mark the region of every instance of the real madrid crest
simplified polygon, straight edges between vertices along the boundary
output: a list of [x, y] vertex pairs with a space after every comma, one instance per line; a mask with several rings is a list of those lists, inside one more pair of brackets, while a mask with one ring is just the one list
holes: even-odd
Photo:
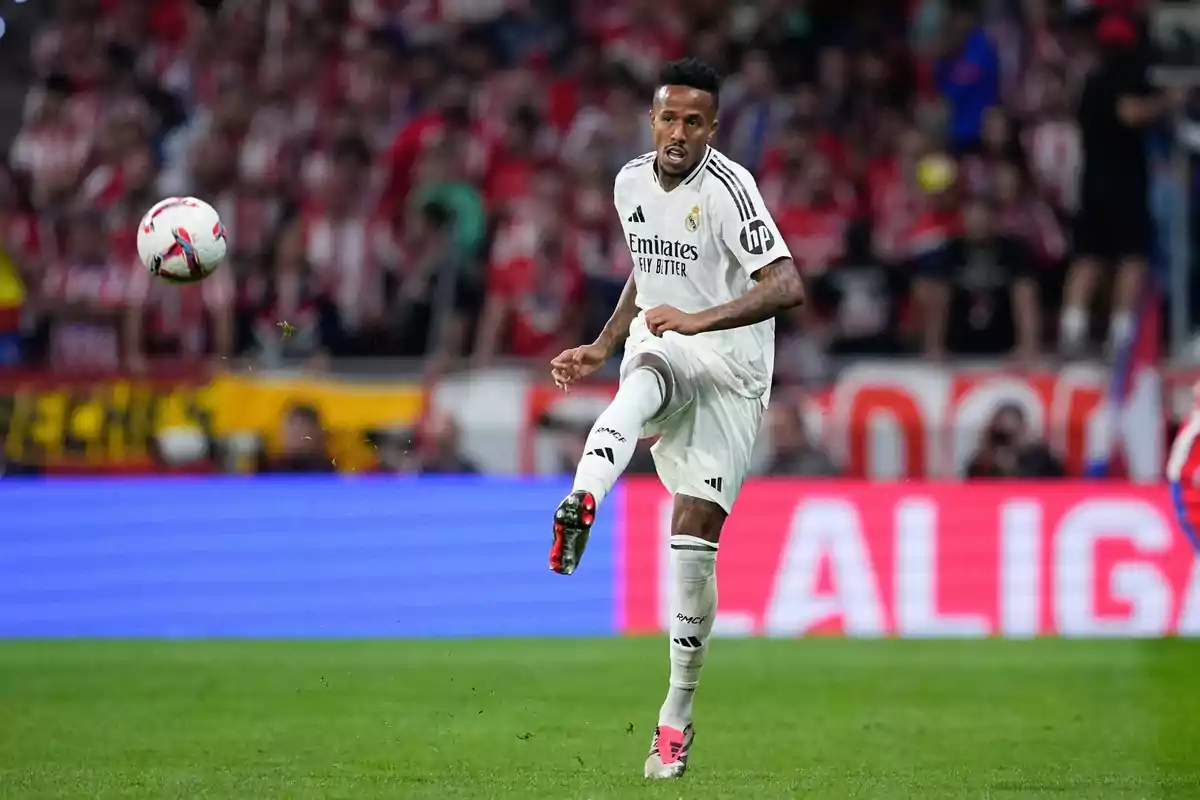
[[700, 223], [700, 206], [693, 206], [690, 212], [685, 219], [685, 227], [687, 231], [693, 233], [697, 231]]

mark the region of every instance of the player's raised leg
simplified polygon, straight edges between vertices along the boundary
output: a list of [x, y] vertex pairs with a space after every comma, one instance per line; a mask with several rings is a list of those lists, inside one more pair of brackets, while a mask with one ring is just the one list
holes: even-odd
[[726, 513], [720, 506], [709, 500], [678, 494], [675, 499], [669, 554], [671, 583], [669, 640], [670, 668], [668, 691], [661, 708], [644, 771], [646, 778], [676, 778], [684, 773], [693, 739], [692, 710], [693, 700], [706, 658], [717, 609], [716, 563], [719, 537]]
[[550, 553], [550, 569], [561, 574], [571, 574], [578, 565], [585, 549], [598, 507], [630, 462], [643, 428], [664, 406], [667, 400], [670, 376], [667, 370], [658, 370], [648, 364], [628, 371], [611, 403], [597, 419], [588, 435], [576, 473], [572, 490], [555, 511], [553, 544]]

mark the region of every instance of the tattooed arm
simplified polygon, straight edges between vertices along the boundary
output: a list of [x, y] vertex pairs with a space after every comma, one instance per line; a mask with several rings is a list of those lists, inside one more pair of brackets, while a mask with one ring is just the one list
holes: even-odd
[[602, 331], [595, 341], [594, 346], [602, 347], [608, 355], [613, 354], [624, 342], [628, 336], [631, 324], [639, 312], [637, 304], [637, 292], [633, 273], [631, 273], [623, 289], [617, 305]]
[[675, 331], [685, 335], [749, 326], [774, 317], [781, 312], [805, 302], [804, 287], [796, 266], [790, 257], [782, 257], [759, 269], [752, 276], [757, 284], [743, 295], [731, 301], [701, 312], [687, 313], [670, 306], [658, 306], [646, 312], [646, 324], [651, 333], [658, 336], [667, 331]]
[[594, 343], [566, 350], [551, 360], [552, 378], [560, 388], [567, 389], [575, 382], [598, 370], [623, 344], [628, 336], [631, 323], [639, 312], [636, 302], [637, 292], [633, 274], [630, 274], [616, 308]]
[[805, 303], [805, 290], [797, 268], [791, 258], [782, 258], [760, 269], [752, 276], [757, 284], [741, 297], [698, 314], [701, 331], [716, 331], [748, 326], [774, 317], [783, 311]]

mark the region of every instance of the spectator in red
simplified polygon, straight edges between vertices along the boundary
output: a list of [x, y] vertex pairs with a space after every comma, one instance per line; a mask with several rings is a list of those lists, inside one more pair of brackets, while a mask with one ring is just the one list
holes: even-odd
[[221, 269], [202, 282], [184, 286], [173, 285], [153, 278], [137, 259], [123, 259], [128, 285], [128, 303], [124, 321], [124, 337], [130, 367], [142, 370], [150, 357], [194, 362], [205, 357], [227, 358], [234, 355], [236, 343], [235, 292], [234, 275], [227, 269]]
[[885, 262], [898, 264], [909, 259], [908, 238], [917, 220], [925, 209], [926, 199], [917, 177], [918, 165], [928, 148], [926, 139], [916, 128], [908, 128], [897, 135], [892, 153], [877, 160], [868, 167], [866, 178], [867, 204], [873, 230], [873, 251]]
[[1024, 243], [1031, 251], [1038, 264], [1047, 268], [1061, 266], [1065, 256], [1066, 242], [1062, 227], [1050, 206], [1033, 191], [1023, 171], [1013, 163], [1001, 164], [995, 174], [995, 199], [997, 203], [999, 229], [1001, 233]]
[[14, 170], [28, 177], [32, 200], [36, 208], [42, 209], [64, 200], [77, 188], [90, 148], [92, 131], [80, 123], [72, 113], [73, 82], [65, 74], [53, 73], [44, 81], [40, 95], [33, 98], [31, 114], [12, 146], [9, 162]]
[[610, 175], [598, 162], [600, 155], [594, 152], [575, 165], [571, 180], [572, 215], [575, 223], [580, 261], [585, 278], [583, 297], [584, 337], [599, 333], [616, 304], [633, 267], [632, 259], [622, 230], [612, 210], [612, 183]]
[[343, 71], [345, 97], [354, 112], [373, 149], [384, 149], [393, 142], [401, 127], [401, 115], [405, 98], [403, 83], [398, 80], [398, 67], [394, 43], [391, 35], [385, 31], [373, 31], [359, 52], [349, 59]]
[[758, 174], [760, 192], [766, 204], [775, 215], [782, 213], [785, 203], [785, 195], [789, 189], [802, 181], [805, 164], [816, 151], [816, 136], [812, 122], [794, 116], [779, 132], [773, 145], [766, 152], [762, 166]]
[[41, 77], [57, 73], [61, 74], [80, 90], [86, 91], [98, 81], [104, 70], [102, 54], [97, 44], [98, 29], [96, 16], [78, 4], [65, 2], [56, 4], [56, 19], [35, 37], [32, 47], [33, 64]]
[[537, 110], [532, 105], [520, 105], [509, 116], [502, 148], [496, 154], [484, 182], [484, 196], [487, 207], [496, 210], [529, 194], [534, 175], [539, 165], [538, 140], [541, 124]]
[[556, 207], [539, 208], [536, 215], [537, 245], [532, 251], [491, 265], [486, 298], [477, 334], [475, 353], [481, 363], [487, 363], [500, 354], [531, 358], [548, 359], [579, 338], [582, 319], [575, 309], [580, 299], [582, 284], [582, 272], [572, 235]]
[[269, 366], [285, 359], [304, 360], [315, 366], [321, 365], [333, 349], [340, 332], [334, 306], [328, 294], [322, 291], [310, 266], [305, 260], [302, 239], [288, 236], [281, 241], [273, 254], [243, 258], [243, 264], [256, 268], [244, 280], [239, 304], [254, 353], [262, 357]]
[[91, 208], [108, 209], [114, 207], [132, 189], [143, 187], [152, 180], [155, 173], [154, 157], [148, 145], [149, 121], [144, 115], [144, 109], [136, 105], [107, 115], [102, 123], [78, 193], [78, 198]]
[[1079, 177], [1082, 169], [1083, 155], [1079, 126], [1072, 112], [1065, 78], [1057, 73], [1046, 73], [1039, 107], [1023, 135], [1023, 147], [1033, 181], [1040, 194], [1057, 211], [1072, 215], [1078, 208]]
[[782, 211], [776, 218], [779, 229], [802, 272], [807, 275], [819, 275], [845, 255], [845, 234], [856, 210], [855, 198], [851, 187], [836, 177], [828, 158], [821, 154], [812, 154], [804, 166], [801, 180], [793, 183], [784, 193]]
[[28, 199], [20, 182], [8, 168], [0, 163], [0, 245], [11, 259], [15, 259], [23, 274], [29, 278], [39, 273], [44, 255], [43, 227], [38, 217], [29, 206]]
[[779, 127], [770, 146], [764, 152], [762, 165], [758, 172], [760, 190], [768, 206], [774, 209], [782, 208], [784, 190], [796, 180], [800, 180], [804, 165], [810, 153], [818, 153], [826, 157], [834, 171], [840, 173], [846, 160], [845, 149], [841, 141], [824, 126], [818, 114], [813, 109], [798, 111]]
[[905, 234], [903, 249], [905, 258], [919, 262], [932, 254], [937, 254], [946, 243], [959, 234], [961, 226], [960, 204], [962, 197], [957, 169], [954, 161], [944, 154], [932, 154], [924, 157], [917, 163], [917, 179], [923, 193], [921, 210]]
[[[81, 212], [70, 218], [65, 252], [49, 264], [41, 286], [37, 306], [48, 329], [48, 360], [53, 368], [71, 371], [109, 371], [118, 369], [123, 361], [121, 343], [126, 310], [131, 294], [131, 271], [129, 262], [113, 258], [103, 217], [99, 212]], [[139, 264], [137, 268], [144, 275], [148, 274]]]
[[346, 355], [372, 352], [371, 338], [378, 335], [384, 312], [384, 283], [391, 240], [390, 227], [375, 214], [365, 185], [371, 161], [371, 152], [362, 138], [350, 136], [336, 142], [329, 156], [329, 166], [320, 192], [304, 210], [300, 218], [285, 235], [300, 238], [305, 260], [313, 270], [321, 290], [332, 298], [345, 339], [341, 344]]
[[[460, 140], [477, 140], [481, 135], [471, 116], [468, 86], [460, 80], [450, 77], [438, 90], [436, 101], [410, 118], [401, 129], [384, 155], [386, 182], [383, 200], [384, 211], [390, 213], [402, 207], [412, 187], [413, 171], [424, 151], [429, 147], [445, 139]], [[413, 65], [421, 63], [423, 59], [432, 60], [435, 70], [441, 67], [432, 54], [420, 53], [410, 59], [410, 80], [413, 84], [411, 89], [419, 99], [422, 92], [433, 92], [432, 87], [424, 88], [412, 77]]]
[[584, 27], [599, 40], [604, 59], [611, 64], [625, 64], [644, 84], [652, 81], [661, 65], [685, 55], [684, 29], [681, 19], [674, 5], [655, 0], [629, 0], [621, 3], [604, 5], [583, 4]]

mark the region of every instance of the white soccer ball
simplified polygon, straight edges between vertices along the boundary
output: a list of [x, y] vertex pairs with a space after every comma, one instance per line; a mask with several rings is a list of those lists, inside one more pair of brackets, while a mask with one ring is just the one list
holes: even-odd
[[172, 283], [187, 283], [202, 280], [218, 268], [226, 256], [227, 246], [225, 229], [215, 209], [203, 201], [193, 197], [169, 197], [154, 205], [141, 220], [137, 236], [137, 246], [140, 259], [149, 272]]

